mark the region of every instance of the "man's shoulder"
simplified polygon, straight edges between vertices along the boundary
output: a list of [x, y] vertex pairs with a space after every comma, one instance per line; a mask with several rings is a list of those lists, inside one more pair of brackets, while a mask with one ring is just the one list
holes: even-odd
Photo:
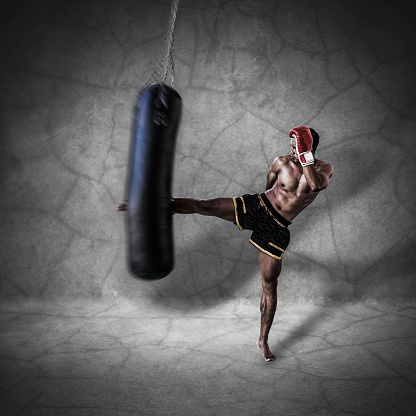
[[333, 173], [334, 168], [333, 168], [332, 164], [328, 163], [318, 159], [315, 159], [315, 165], [318, 170], [327, 172], [328, 174], [332, 175]]
[[276, 158], [275, 161], [276, 162], [281, 165], [284, 165], [290, 162], [290, 155], [281, 155]]
[[280, 171], [280, 169], [288, 163], [290, 159], [290, 156], [279, 156], [277, 157], [276, 157], [271, 166], [271, 171], [276, 172], [276, 173]]

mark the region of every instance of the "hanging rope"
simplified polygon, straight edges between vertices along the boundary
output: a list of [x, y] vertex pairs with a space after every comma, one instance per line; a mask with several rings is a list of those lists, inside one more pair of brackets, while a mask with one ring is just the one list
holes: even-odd
[[[154, 83], [165, 83], [168, 75], [170, 72], [171, 84], [172, 88], [174, 88], [174, 64], [173, 53], [174, 35], [175, 25], [179, 0], [173, 0], [171, 7], [168, 31], [165, 37], [165, 51], [164, 55], [160, 60], [155, 70], [146, 83], [145, 83], [144, 87]], [[161, 75], [163, 70], [163, 77]]]

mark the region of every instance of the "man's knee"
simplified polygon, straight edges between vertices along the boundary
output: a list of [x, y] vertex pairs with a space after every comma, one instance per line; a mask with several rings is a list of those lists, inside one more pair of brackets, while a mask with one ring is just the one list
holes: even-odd
[[259, 251], [259, 259], [261, 270], [263, 290], [267, 292], [272, 292], [276, 290], [278, 282], [278, 278], [280, 274], [281, 270], [281, 260], [276, 259], [260, 250]]
[[262, 278], [262, 282], [263, 292], [267, 295], [273, 295], [275, 294], [277, 290], [278, 280], [278, 276], [274, 275], [263, 275]]
[[202, 215], [213, 215], [213, 201], [211, 200], [206, 200], [200, 199], [196, 201], [197, 209], [198, 213]]

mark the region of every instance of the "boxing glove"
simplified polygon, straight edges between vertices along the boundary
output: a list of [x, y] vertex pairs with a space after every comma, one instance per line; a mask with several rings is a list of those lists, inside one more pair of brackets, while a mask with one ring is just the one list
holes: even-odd
[[306, 166], [309, 165], [314, 164], [314, 158], [312, 153], [313, 139], [312, 135], [308, 127], [303, 126], [299, 126], [294, 128], [290, 131], [289, 136], [296, 139], [296, 148], [299, 160], [302, 166]]

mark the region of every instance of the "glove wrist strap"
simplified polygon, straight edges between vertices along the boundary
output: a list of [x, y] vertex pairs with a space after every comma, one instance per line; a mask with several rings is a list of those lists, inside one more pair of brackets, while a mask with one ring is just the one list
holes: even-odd
[[314, 160], [315, 162], [313, 155], [311, 151], [307, 151], [299, 154], [299, 160], [302, 166], [306, 166], [314, 164]]

